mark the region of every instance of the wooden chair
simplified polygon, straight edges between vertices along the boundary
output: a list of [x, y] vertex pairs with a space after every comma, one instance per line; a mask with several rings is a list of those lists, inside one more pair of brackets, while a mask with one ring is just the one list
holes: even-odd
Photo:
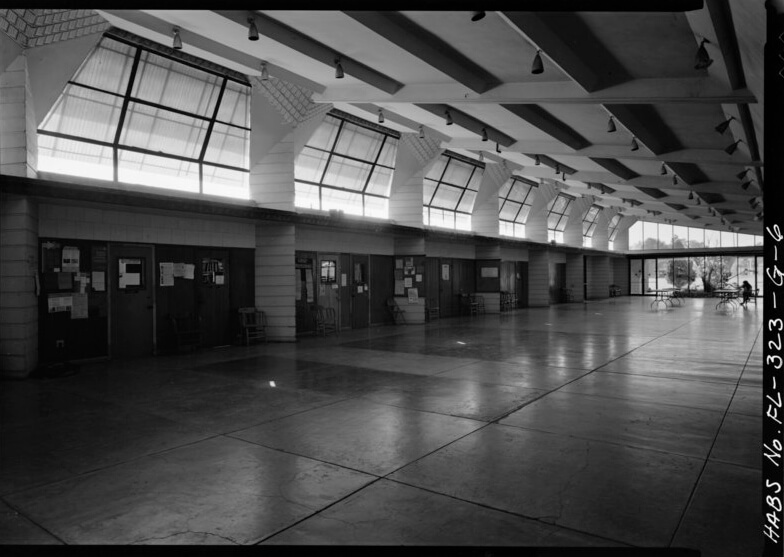
[[568, 288], [562, 288], [562, 291], [563, 301], [567, 302], [571, 302], [574, 301], [572, 290]]
[[196, 350], [200, 348], [202, 343], [202, 321], [200, 316], [188, 313], [181, 314], [170, 316], [176, 344], [177, 352], [186, 347]]
[[394, 324], [405, 324], [405, 311], [400, 308], [394, 298], [389, 298], [387, 301], [387, 308], [392, 316]]
[[609, 286], [609, 297], [617, 297], [621, 295], [621, 289], [618, 285], [612, 284], [610, 285]]
[[239, 308], [238, 313], [240, 325], [240, 335], [242, 340], [245, 345], [249, 345], [251, 341], [262, 340], [266, 341], [266, 316], [264, 312], [254, 307]]
[[470, 297], [470, 302], [475, 308], [475, 313], [484, 313], [486, 312], [485, 308], [484, 297], [473, 293]]
[[426, 305], [425, 307], [427, 320], [431, 321], [435, 319], [438, 319], [440, 315], [439, 311], [439, 307], [437, 303], [434, 298], [430, 298], [426, 300]]
[[339, 334], [339, 327], [337, 321], [337, 315], [335, 309], [331, 307], [316, 306], [313, 311], [315, 331], [315, 333], [325, 336], [330, 333], [334, 333]]

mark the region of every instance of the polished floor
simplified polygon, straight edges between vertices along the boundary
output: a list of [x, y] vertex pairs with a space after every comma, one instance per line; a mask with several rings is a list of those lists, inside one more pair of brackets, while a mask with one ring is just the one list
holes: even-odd
[[683, 307], [650, 310], [650, 298], [624, 297], [602, 301], [518, 310], [507, 314], [445, 319], [422, 325], [376, 327], [290, 343], [219, 349], [192, 354], [83, 365], [76, 375], [0, 383], [0, 544], [252, 544], [657, 547], [696, 547], [707, 557], [761, 555], [761, 305], [717, 312], [714, 300], [689, 299]]

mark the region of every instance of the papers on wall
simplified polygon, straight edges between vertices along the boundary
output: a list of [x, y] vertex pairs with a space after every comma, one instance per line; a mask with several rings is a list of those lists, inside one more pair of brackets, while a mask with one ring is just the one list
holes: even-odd
[[74, 280], [79, 283], [79, 292], [83, 294], [86, 292], [87, 285], [89, 285], [91, 281], [89, 273], [85, 272], [80, 272], [75, 274]]
[[411, 277], [405, 277], [404, 282], [404, 286], [407, 288], [409, 288], [413, 286]]
[[174, 262], [160, 262], [159, 265], [160, 276], [159, 283], [161, 287], [172, 286], [174, 285]]
[[215, 279], [215, 284], [217, 285], [221, 285], [225, 284], [225, 275], [223, 274], [216, 274]]
[[403, 259], [396, 259], [395, 262], [395, 269], [402, 269], [403, 267]]
[[92, 271], [92, 287], [94, 291], [106, 291], [105, 277], [105, 273], [102, 271]]
[[185, 263], [173, 263], [173, 276], [176, 278], [184, 278], [185, 276]]
[[58, 294], [50, 294], [48, 298], [48, 309], [49, 313], [65, 312], [70, 311], [73, 305], [73, 300], [72, 295], [65, 296]]
[[64, 246], [62, 250], [62, 272], [78, 272], [80, 264], [80, 253], [78, 247], [68, 246]]
[[416, 288], [409, 288], [408, 291], [408, 297], [409, 303], [418, 303], [418, 289]]
[[421, 274], [417, 274], [415, 277], [415, 281], [418, 282], [422, 282], [422, 276]]
[[184, 267], [184, 273], [183, 278], [190, 280], [194, 279], [195, 264], [185, 264]]
[[395, 280], [394, 283], [394, 294], [397, 296], [403, 296], [405, 293], [404, 281], [402, 280]]
[[441, 269], [441, 275], [442, 280], [447, 281], [449, 280], [450, 271], [449, 270], [449, 265], [447, 264], [442, 264]]
[[88, 318], [88, 294], [84, 293], [77, 293], [72, 295], [72, 302], [71, 319], [84, 319]]
[[497, 267], [482, 267], [480, 272], [482, 278], [498, 278], [499, 275]]
[[347, 286], [347, 274], [345, 273], [341, 273], [341, 286], [343, 286], [343, 287]]

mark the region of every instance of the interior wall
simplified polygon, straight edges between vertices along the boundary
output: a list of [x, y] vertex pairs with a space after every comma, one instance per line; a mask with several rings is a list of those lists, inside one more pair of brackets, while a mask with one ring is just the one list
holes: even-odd
[[299, 225], [297, 229], [296, 238], [296, 250], [306, 250], [322, 252], [369, 254], [382, 255], [395, 255], [395, 242], [393, 237], [386, 235], [357, 232], [334, 230], [323, 227], [316, 227]]
[[463, 242], [457, 243], [433, 241], [428, 240], [426, 243], [426, 255], [429, 257], [442, 257], [451, 258], [474, 259], [476, 258], [475, 246], [473, 242]]

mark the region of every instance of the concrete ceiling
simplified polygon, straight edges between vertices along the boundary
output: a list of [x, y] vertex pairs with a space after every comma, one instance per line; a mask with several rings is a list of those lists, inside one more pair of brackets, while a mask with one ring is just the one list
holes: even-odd
[[[761, 223], [753, 219], [760, 210], [748, 204], [762, 189], [764, 3], [757, 0], [654, 1], [628, 3], [630, 11], [607, 11], [606, 6], [620, 3], [586, 0], [583, 12], [488, 12], [482, 20], [471, 22], [471, 12], [417, 11], [396, 12], [346, 11], [96, 10], [112, 25], [166, 45], [171, 41], [171, 28], [179, 26], [186, 52], [257, 77], [263, 60], [280, 78], [313, 91], [313, 99], [374, 120], [379, 107], [394, 128], [417, 133], [420, 123], [447, 148], [478, 155], [481, 150], [490, 162], [505, 160], [518, 175], [551, 180], [557, 178], [552, 167], [533, 165], [535, 153], [574, 171], [565, 180], [566, 191], [594, 196], [601, 205], [622, 207], [625, 214], [689, 225], [735, 228], [744, 233], [761, 233]], [[695, 69], [695, 55], [702, 38], [713, 62], [708, 69]], [[262, 37], [257, 42], [247, 40], [248, 17], [253, 17]], [[540, 48], [545, 72], [533, 76], [530, 64]], [[346, 78], [335, 79], [334, 59], [340, 57]], [[454, 126], [445, 125], [442, 108], [457, 114]], [[723, 135], [713, 128], [732, 115], [733, 119]], [[613, 194], [587, 187], [588, 182], [615, 188]], [[481, 142], [480, 128], [492, 129], [490, 142]], [[618, 131], [607, 133], [609, 116], [613, 117]], [[699, 206], [687, 197], [690, 191], [703, 198]], [[723, 149], [739, 140], [736, 151], [730, 155]], [[711, 200], [718, 216], [708, 215], [707, 201]], [[633, 207], [622, 201], [634, 198], [643, 204]], [[736, 175], [747, 168], [752, 170], [741, 180]], [[750, 178], [753, 183], [744, 190], [740, 185]], [[640, 149], [631, 151], [633, 137]]]

